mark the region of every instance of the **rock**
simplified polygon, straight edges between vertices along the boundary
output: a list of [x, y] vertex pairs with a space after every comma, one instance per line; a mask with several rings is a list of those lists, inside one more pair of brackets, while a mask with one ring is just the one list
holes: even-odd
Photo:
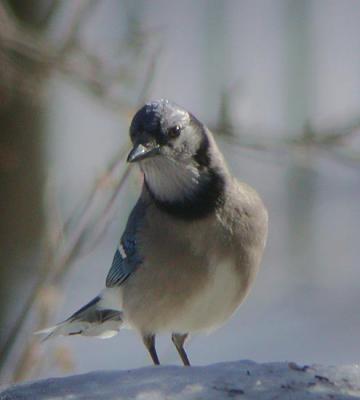
[[249, 361], [235, 362], [188, 368], [172, 366], [150, 367], [127, 371], [98, 371], [85, 374], [59, 378], [54, 378], [16, 385], [8, 388], [0, 394], [0, 400], [26, 400], [30, 399], [43, 400], [77, 400], [82, 399], [86, 400], [103, 399], [109, 400], [134, 399], [142, 400], [239, 399], [254, 399], [258, 400], [273, 399], [305, 400], [310, 399], [349, 399], [360, 398], [360, 365], [333, 367], [326, 367], [317, 365], [309, 366], [300, 366], [294, 363], [272, 363], [260, 364]]

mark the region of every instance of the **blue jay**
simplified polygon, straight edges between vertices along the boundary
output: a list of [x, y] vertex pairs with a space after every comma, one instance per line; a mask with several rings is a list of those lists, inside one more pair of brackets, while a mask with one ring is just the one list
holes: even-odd
[[118, 333], [121, 327], [127, 326], [139, 332], [154, 364], [158, 366], [159, 362], [155, 347], [155, 334], [169, 332], [184, 365], [191, 365], [183, 346], [189, 333], [213, 330], [221, 325], [231, 316], [247, 295], [257, 273], [266, 241], [268, 221], [267, 212], [259, 196], [250, 186], [239, 182], [231, 175], [210, 131], [190, 113], [172, 102], [162, 99], [145, 104], [135, 115], [130, 126], [130, 135], [133, 147], [128, 156], [127, 162], [138, 164], [144, 175], [144, 181], [141, 194], [129, 217], [127, 224], [106, 279], [106, 287], [99, 295], [63, 322], [41, 332], [47, 334], [46, 338], [61, 335], [74, 335], [110, 337]]

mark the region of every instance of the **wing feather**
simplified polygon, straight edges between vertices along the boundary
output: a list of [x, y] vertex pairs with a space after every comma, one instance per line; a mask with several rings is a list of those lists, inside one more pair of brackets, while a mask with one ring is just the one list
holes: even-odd
[[120, 286], [142, 263], [142, 257], [137, 246], [139, 230], [141, 230], [145, 216], [147, 207], [147, 204], [140, 198], [131, 213], [128, 220], [126, 228], [123, 234], [118, 248], [115, 253], [112, 264], [106, 279], [106, 287]]

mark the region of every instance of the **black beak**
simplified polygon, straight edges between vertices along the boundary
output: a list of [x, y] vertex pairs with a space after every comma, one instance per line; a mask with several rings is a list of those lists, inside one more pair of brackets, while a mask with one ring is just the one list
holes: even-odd
[[130, 152], [127, 158], [127, 162], [131, 162], [129, 163], [136, 162], [142, 160], [146, 158], [152, 157], [158, 154], [159, 154], [159, 152], [160, 146], [156, 144], [149, 144], [145, 145], [141, 144], [136, 144]]

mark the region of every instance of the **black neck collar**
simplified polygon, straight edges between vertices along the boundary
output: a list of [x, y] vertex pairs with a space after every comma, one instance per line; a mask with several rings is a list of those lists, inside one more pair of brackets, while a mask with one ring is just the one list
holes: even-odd
[[165, 201], [157, 198], [155, 193], [150, 188], [146, 181], [146, 176], [144, 182], [148, 192], [156, 205], [159, 209], [177, 218], [188, 221], [201, 219], [207, 216], [213, 212], [224, 202], [225, 180], [224, 174], [220, 168], [214, 165], [210, 155], [210, 142], [204, 125], [197, 120], [192, 114], [189, 114], [193, 128], [197, 130], [198, 134], [202, 136], [201, 144], [197, 152], [194, 156], [194, 160], [198, 166], [200, 174], [200, 181], [197, 190], [188, 197], [177, 201]]
[[185, 198], [178, 201], [166, 201], [158, 199], [147, 184], [145, 179], [144, 183], [150, 196], [158, 208], [172, 216], [186, 221], [201, 219], [207, 216], [216, 210], [222, 203], [223, 205], [225, 181], [222, 175], [216, 171], [212, 170], [208, 172], [206, 177], [200, 183], [197, 191], [192, 194], [191, 197]]

